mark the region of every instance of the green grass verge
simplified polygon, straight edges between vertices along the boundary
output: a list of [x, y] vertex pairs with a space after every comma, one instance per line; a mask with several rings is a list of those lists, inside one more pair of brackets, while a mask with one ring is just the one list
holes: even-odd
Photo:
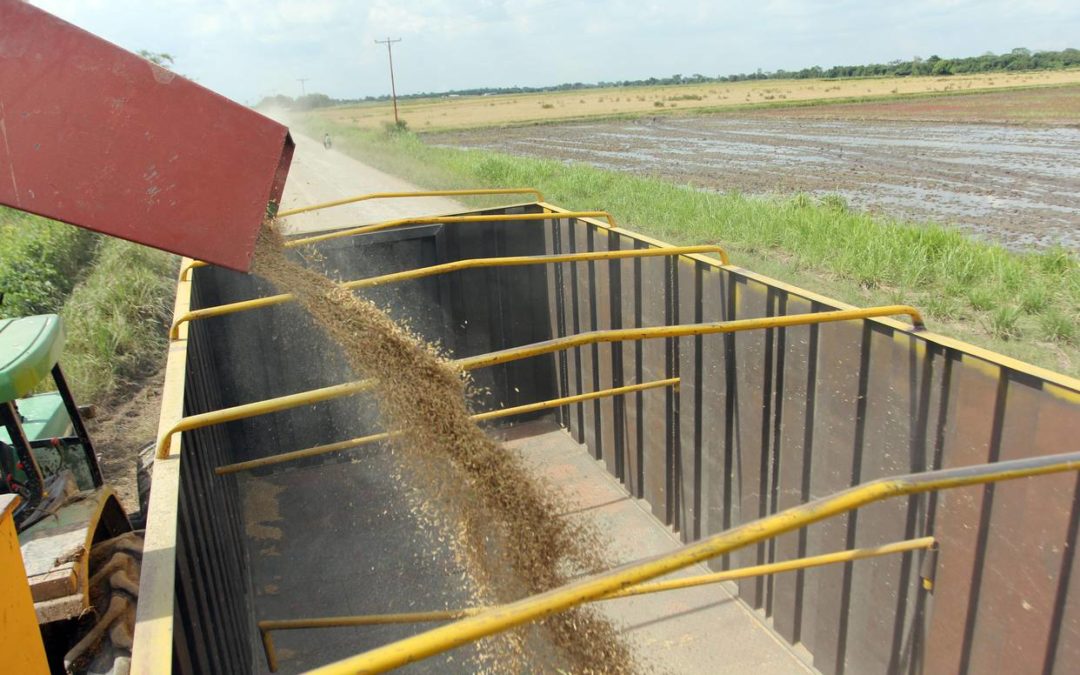
[[5, 295], [0, 317], [14, 317], [57, 312], [64, 318], [67, 340], [62, 362], [71, 387], [80, 401], [105, 403], [160, 367], [165, 347], [177, 257], [121, 240], [109, 239], [69, 225], [0, 207], [0, 289]]
[[[607, 209], [625, 226], [673, 243], [719, 243], [731, 252], [734, 264], [857, 305], [903, 302], [924, 309], [933, 329], [1069, 375], [1080, 375], [1080, 260], [1064, 248], [1040, 253], [1021, 254], [968, 238], [959, 231], [930, 223], [905, 223], [850, 210], [839, 196], [818, 200], [803, 194], [781, 199], [706, 192], [660, 180], [549, 160], [521, 158], [486, 151], [431, 147], [413, 134], [372, 132], [338, 125], [311, 116], [300, 120], [300, 130], [317, 138], [329, 130], [337, 148], [378, 168], [430, 188], [485, 187], [535, 187], [551, 202], [571, 209]], [[474, 205], [490, 205], [491, 199], [469, 200]]]
[[120, 240], [111, 239], [104, 241], [93, 267], [80, 284], [75, 287], [61, 311], [67, 331], [67, 344], [63, 359], [64, 368], [78, 401], [108, 402], [158, 370], [163, 364], [172, 299], [175, 289], [174, 276], [179, 260], [173, 255]]
[[0, 307], [0, 318], [57, 312], [81, 276], [87, 264], [93, 259], [101, 238], [88, 231], [0, 206], [0, 293], [4, 294], [3, 303]]

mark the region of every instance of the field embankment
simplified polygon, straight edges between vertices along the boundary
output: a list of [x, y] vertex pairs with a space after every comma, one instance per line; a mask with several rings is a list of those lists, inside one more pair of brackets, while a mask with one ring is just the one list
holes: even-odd
[[[608, 117], [654, 115], [687, 112], [697, 113], [832, 103], [950, 96], [954, 94], [993, 90], [1018, 90], [1080, 84], [1080, 69], [1055, 71], [1003, 72], [937, 77], [899, 77], [832, 79], [765, 80], [681, 85], [628, 87], [522, 94], [411, 99], [399, 101], [400, 114], [416, 132], [555, 122]], [[311, 115], [330, 123], [376, 129], [394, 121], [392, 110], [384, 101], [315, 110]], [[1018, 110], [1024, 117], [1052, 114]]]
[[64, 369], [73, 383], [76, 394], [88, 402], [105, 401], [134, 390], [162, 366], [167, 338], [167, 323], [170, 315], [177, 258], [170, 254], [116, 239], [108, 239], [102, 243], [100, 252], [92, 268], [81, 283], [75, 287], [60, 311], [68, 332]]
[[44, 313], [59, 313], [64, 318], [67, 338], [62, 364], [78, 401], [109, 404], [119, 395], [130, 392], [139, 382], [157, 371], [163, 356], [176, 260], [175, 256], [123, 241], [105, 238], [72, 226], [0, 207], [0, 291], [5, 294], [0, 316], [13, 317]]
[[848, 209], [842, 199], [815, 199], [804, 194], [788, 198], [763, 198], [705, 192], [660, 180], [550, 160], [514, 157], [492, 152], [433, 147], [411, 134], [385, 134], [332, 123], [315, 114], [301, 121], [301, 129], [318, 137], [327, 130], [335, 136], [335, 147], [381, 169], [428, 187], [526, 186], [540, 189], [550, 201], [574, 209], [608, 209], [626, 226], [675, 243], [720, 243], [731, 251], [733, 263], [858, 305], [905, 302], [925, 309], [933, 329], [1036, 364], [1073, 375], [1080, 374], [1080, 261], [1063, 249], [1024, 254], [969, 239], [958, 231], [934, 225], [905, 223]]
[[98, 236], [90, 232], [0, 206], [0, 291], [3, 295], [3, 301], [0, 305], [0, 318], [16, 317], [57, 311], [76, 284], [85, 273], [87, 264], [94, 259], [100, 240]]

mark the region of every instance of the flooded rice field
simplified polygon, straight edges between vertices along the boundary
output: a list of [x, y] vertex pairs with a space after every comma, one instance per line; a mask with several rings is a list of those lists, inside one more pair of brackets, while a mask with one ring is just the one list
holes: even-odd
[[734, 190], [752, 194], [835, 193], [845, 196], [850, 206], [903, 219], [949, 223], [1018, 250], [1043, 248], [1057, 244], [1080, 251], [1080, 127], [1052, 128], [953, 123], [786, 119], [742, 115], [737, 117], [661, 118], [499, 129], [431, 135], [427, 141], [440, 145], [477, 148], [591, 164], [595, 166], [661, 178], [720, 192]]

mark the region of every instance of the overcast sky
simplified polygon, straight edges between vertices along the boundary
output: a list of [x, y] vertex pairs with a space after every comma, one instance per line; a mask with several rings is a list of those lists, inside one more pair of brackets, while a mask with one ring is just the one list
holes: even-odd
[[237, 101], [250, 104], [269, 94], [299, 95], [301, 77], [309, 78], [307, 89], [346, 99], [389, 92], [385, 47], [374, 45], [375, 38], [401, 38], [393, 52], [399, 94], [486, 86], [545, 85], [576, 81], [591, 82], [700, 73], [707, 75], [887, 61], [915, 56], [967, 56], [1024, 46], [1035, 50], [1080, 47], [1080, 0], [891, 0], [796, 1], [586, 0], [33, 0], [34, 4], [127, 49], [167, 52], [175, 56], [175, 70]]

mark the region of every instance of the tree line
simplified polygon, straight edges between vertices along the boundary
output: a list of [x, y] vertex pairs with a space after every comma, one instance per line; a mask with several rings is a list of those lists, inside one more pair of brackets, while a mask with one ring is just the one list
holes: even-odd
[[[399, 99], [538, 93], [601, 88], [717, 83], [772, 79], [834, 79], [871, 77], [947, 76], [991, 72], [1054, 70], [1080, 66], [1080, 49], [1070, 48], [1059, 51], [1034, 51], [1024, 48], [1017, 48], [1003, 54], [985, 53], [979, 56], [956, 58], [943, 58], [933, 55], [925, 59], [917, 56], [907, 61], [897, 60], [882, 64], [823, 67], [815, 66], [795, 71], [779, 70], [723, 75], [714, 77], [698, 74], [687, 76], [676, 74], [668, 77], [586, 83], [578, 82], [539, 87], [481, 87], [457, 90], [399, 95]], [[275, 106], [301, 110], [341, 105], [390, 100], [389, 95], [371, 96], [355, 99], [336, 99], [320, 93], [312, 93], [297, 98], [281, 95], [265, 97], [257, 106]]]

